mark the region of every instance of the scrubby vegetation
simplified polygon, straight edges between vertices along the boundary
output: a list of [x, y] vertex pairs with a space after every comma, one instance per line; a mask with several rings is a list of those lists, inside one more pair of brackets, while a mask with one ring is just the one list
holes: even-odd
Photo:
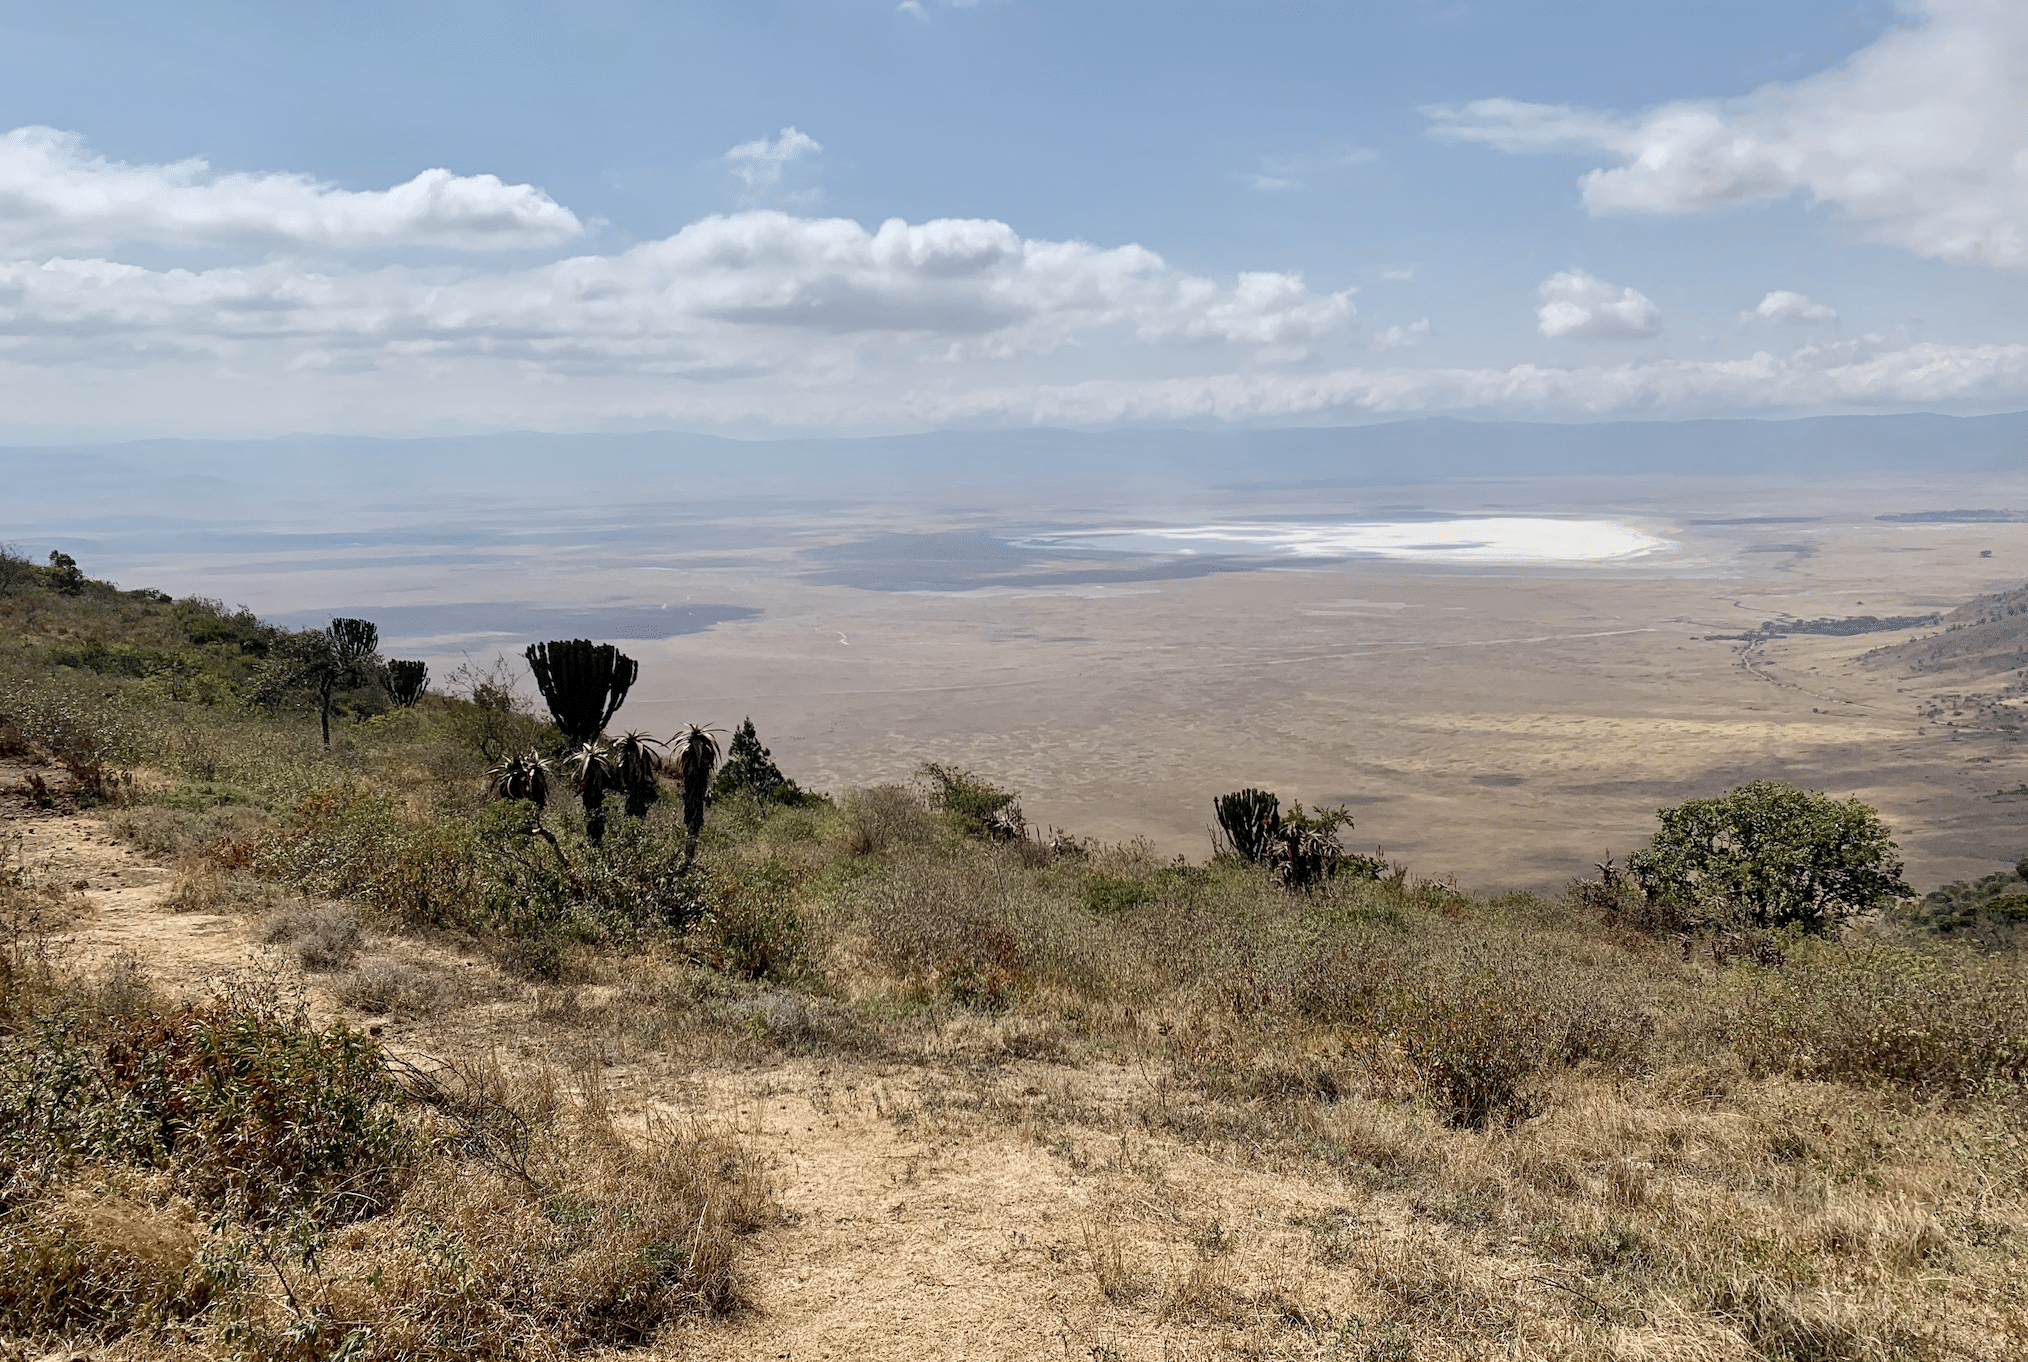
[[[528, 1024], [686, 1064], [866, 1063], [919, 1072], [944, 1097], [907, 1120], [1018, 1131], [1076, 1161], [1081, 1140], [1162, 1141], [1244, 1168], [1284, 1170], [1388, 1207], [1410, 1228], [1383, 1246], [1350, 1210], [1291, 1220], [1316, 1271], [1360, 1274], [1363, 1313], [1326, 1318], [1283, 1285], [1246, 1284], [1225, 1226], [1186, 1224], [1192, 1266], [1164, 1275], [1099, 1217], [1064, 1252], [1106, 1306], [1223, 1327], [1235, 1356], [1989, 1358], [2028, 1348], [2019, 1284], [2028, 1214], [2028, 970], [2012, 947], [1895, 911], [1899, 866], [1870, 812], [1758, 788], [1737, 807], [1808, 812], [1776, 878], [1710, 858], [1742, 849], [1703, 808], [1665, 824], [1644, 859], [1559, 895], [1485, 896], [1336, 849], [1342, 817], [1247, 791], [1216, 809], [1231, 847], [1205, 864], [1029, 831], [1014, 792], [946, 763], [923, 764], [918, 782], [808, 797], [787, 784], [748, 721], [716, 773], [694, 729], [632, 779], [668, 779], [682, 798], [634, 798], [620, 773], [593, 798], [548, 800], [552, 763], [604, 740], [539, 721], [501, 668], [401, 706], [335, 691], [329, 749], [308, 713], [247, 705], [276, 634], [220, 607], [44, 577], [0, 601], [0, 734], [55, 801], [98, 802], [127, 837], [182, 865], [191, 906], [265, 913], [263, 931], [364, 1017], [455, 1013], [450, 997], [387, 943], [451, 943], [548, 993]], [[393, 1058], [354, 1024], [316, 1021], [284, 991], [249, 984], [200, 1002], [159, 997], [141, 979], [68, 979], [40, 954], [64, 895], [19, 873], [9, 885], [0, 1033], [0, 1333], [141, 1339], [150, 1348], [309, 1357], [537, 1355], [639, 1340], [673, 1317], [728, 1310], [739, 1297], [738, 1233], [769, 1218], [761, 1176], [740, 1147], [703, 1133], [622, 1130], [589, 1077]], [[618, 657], [600, 659], [600, 731], [625, 699]], [[1855, 850], [1830, 882], [1796, 858], [1824, 840]], [[1012, 1065], [1058, 1074], [1012, 1098], [991, 1077]], [[124, 649], [165, 659], [137, 670], [85, 663]], [[1102, 1098], [1065, 1075], [1129, 1074]]]

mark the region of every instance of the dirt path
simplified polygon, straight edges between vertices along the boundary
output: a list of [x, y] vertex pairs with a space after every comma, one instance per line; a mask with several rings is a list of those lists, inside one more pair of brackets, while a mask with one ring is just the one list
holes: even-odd
[[[731, 1072], [674, 1072], [656, 1055], [605, 1069], [608, 1101], [646, 1117], [729, 1126], [766, 1158], [786, 1221], [754, 1237], [746, 1270], [751, 1308], [729, 1320], [690, 1323], [648, 1354], [707, 1358], [1176, 1358], [1233, 1331], [1312, 1334], [1355, 1309], [1345, 1276], [1318, 1265], [1310, 1232], [1291, 1225], [1344, 1216], [1349, 1188], [1236, 1170], [1193, 1151], [1026, 1117], [1026, 1108], [1121, 1098], [1143, 1081], [1135, 1074], [1040, 1064], [1003, 1065], [984, 1078], [874, 1063], [790, 1061]], [[489, 976], [456, 991], [457, 1007], [403, 1021], [351, 1012], [337, 1004], [329, 976], [303, 976], [288, 950], [262, 944], [262, 922], [248, 915], [178, 910], [176, 869], [148, 858], [100, 816], [39, 807], [16, 793], [0, 795], [0, 830], [12, 866], [73, 892], [78, 911], [62, 935], [62, 960], [87, 972], [133, 958], [154, 984], [177, 996], [200, 996], [219, 977], [252, 967], [301, 981], [315, 1012], [369, 1025], [398, 1049], [445, 1055], [483, 1043], [537, 1055], [562, 1048], [538, 1036], [540, 999], [438, 943], [381, 937], [368, 945], [445, 976], [461, 969]], [[24, 770], [0, 766], [0, 792], [20, 789]], [[1355, 1218], [1376, 1223], [1370, 1204]]]

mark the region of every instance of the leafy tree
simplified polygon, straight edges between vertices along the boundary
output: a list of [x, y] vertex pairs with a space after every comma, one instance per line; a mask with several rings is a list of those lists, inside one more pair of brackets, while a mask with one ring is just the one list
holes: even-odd
[[0, 597], [6, 597], [31, 585], [35, 579], [35, 571], [31, 560], [14, 544], [0, 543]]
[[366, 620], [338, 617], [325, 629], [288, 634], [270, 648], [269, 657], [255, 688], [255, 699], [276, 704], [292, 692], [308, 692], [318, 707], [324, 746], [330, 745], [330, 719], [339, 692], [368, 685], [379, 677], [380, 667], [377, 626]]
[[1856, 799], [1840, 801], [1778, 781], [1753, 781], [1715, 798], [1689, 801], [1657, 812], [1662, 825], [1647, 848], [1629, 857], [1628, 867], [1650, 897], [1689, 904], [1763, 928], [1796, 925], [1817, 933], [1830, 933], [1852, 914], [1883, 907], [1914, 892], [1901, 880], [1902, 864], [1898, 849], [1875, 810]]
[[735, 732], [728, 746], [725, 762], [714, 781], [712, 797], [723, 799], [742, 793], [750, 794], [761, 803], [775, 802], [793, 804], [802, 801], [803, 794], [794, 781], [785, 776], [772, 760], [770, 750], [760, 742], [753, 722], [749, 716]]
[[53, 549], [49, 555], [47, 568], [45, 572], [45, 584], [52, 590], [61, 594], [75, 596], [81, 594], [87, 580], [73, 556]]
[[929, 785], [929, 801], [933, 807], [950, 817], [966, 835], [992, 841], [1015, 842], [1026, 836], [1026, 821], [1016, 792], [999, 787], [968, 771], [926, 762], [916, 772]]
[[711, 730], [692, 724], [671, 739], [668, 745], [676, 754], [673, 760], [682, 792], [684, 825], [686, 830], [685, 866], [694, 858], [696, 844], [704, 824], [706, 805], [714, 769], [720, 756], [719, 746]]

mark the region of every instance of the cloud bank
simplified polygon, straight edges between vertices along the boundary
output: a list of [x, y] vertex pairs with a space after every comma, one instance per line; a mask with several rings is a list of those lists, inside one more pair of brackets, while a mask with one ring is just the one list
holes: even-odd
[[2001, 268], [2028, 268], [2028, 7], [2015, 0], [1915, 0], [1906, 7], [1910, 20], [1836, 68], [1799, 81], [1768, 85], [1739, 100], [1681, 100], [1631, 115], [1497, 98], [1431, 110], [1435, 135], [1517, 152], [1594, 148], [1611, 153], [1622, 163], [1586, 172], [1580, 181], [1584, 203], [1594, 213], [1690, 213], [1801, 194], [1839, 209], [1876, 238], [1930, 258]]
[[473, 251], [546, 249], [563, 244], [585, 230], [580, 218], [531, 185], [507, 185], [493, 175], [460, 176], [435, 168], [384, 191], [353, 192], [295, 174], [215, 174], [201, 158], [164, 165], [126, 165], [93, 155], [80, 135], [45, 127], [23, 127], [0, 136], [0, 252], [23, 253], [46, 249], [68, 251], [133, 243], [351, 251], [419, 247]]
[[[95, 155], [77, 134], [27, 127], [0, 137], [0, 438], [19, 443], [54, 429], [104, 434], [261, 434], [305, 428], [403, 434], [450, 428], [659, 428], [863, 432], [968, 423], [1321, 422], [1444, 411], [1527, 417], [1674, 416], [2019, 404], [2028, 393], [2028, 346], [1909, 344], [1870, 334], [1733, 358], [1627, 360], [1608, 346], [1659, 334], [1661, 309], [1641, 291], [1572, 268], [1540, 283], [1534, 318], [1543, 337], [1601, 342], [1585, 364], [1408, 365], [1378, 355], [1449, 342], [1427, 318], [1361, 339], [1351, 290], [1316, 289], [1297, 271], [1256, 270], [1215, 278], [1181, 269], [1147, 247], [1025, 237], [1006, 222], [980, 219], [857, 221], [763, 210], [710, 215], [658, 240], [558, 257], [558, 249], [590, 238], [592, 225], [532, 186], [432, 169], [388, 190], [350, 191], [299, 174], [220, 174], [201, 161], [129, 166]], [[727, 154], [755, 188], [817, 144], [789, 127]], [[1755, 326], [1830, 322], [1837, 312], [1794, 291], [1774, 290], [1743, 317]], [[120, 258], [138, 243], [149, 263]]]

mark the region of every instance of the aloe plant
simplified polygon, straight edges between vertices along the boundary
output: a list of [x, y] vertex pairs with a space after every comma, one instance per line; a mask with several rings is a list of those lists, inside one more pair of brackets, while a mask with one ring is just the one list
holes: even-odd
[[675, 753], [673, 761], [682, 792], [684, 825], [686, 830], [685, 866], [691, 862], [703, 824], [712, 775], [720, 754], [719, 746], [712, 730], [693, 724], [672, 738], [668, 745]]
[[627, 816], [644, 819], [650, 805], [659, 798], [660, 791], [658, 775], [661, 763], [654, 750], [662, 746], [660, 742], [637, 731], [629, 731], [611, 745], [610, 755], [618, 783], [625, 795]]
[[490, 768], [487, 773], [495, 798], [526, 801], [534, 806], [534, 815], [528, 832], [543, 838], [567, 868], [569, 864], [554, 836], [542, 823], [542, 814], [546, 809], [550, 785], [550, 762], [538, 751], [531, 748], [522, 754], [510, 757]]
[[566, 767], [579, 794], [585, 813], [587, 840], [595, 844], [601, 844], [605, 829], [604, 797], [607, 793], [622, 788], [611, 745], [598, 738], [578, 744], [565, 758]]
[[620, 708], [639, 673], [639, 664], [613, 646], [577, 639], [530, 644], [524, 654], [556, 725], [572, 743], [581, 745], [599, 740], [614, 713]]

